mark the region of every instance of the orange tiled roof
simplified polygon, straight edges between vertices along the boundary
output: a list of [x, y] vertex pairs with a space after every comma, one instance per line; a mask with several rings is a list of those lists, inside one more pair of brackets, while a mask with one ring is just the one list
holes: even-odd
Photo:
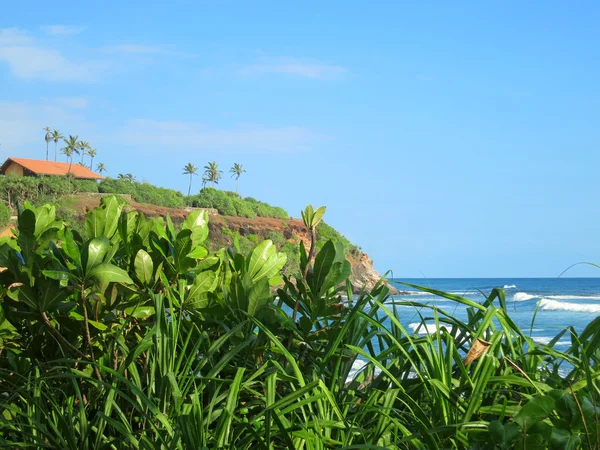
[[[0, 168], [0, 174], [3, 174], [11, 161], [18, 164], [37, 175], [60, 175], [65, 176], [69, 171], [69, 163], [38, 160], [22, 158], [14, 158], [10, 157]], [[70, 172], [74, 174], [75, 178], [84, 179], [103, 179], [104, 177], [77, 163], [73, 163], [70, 168]]]

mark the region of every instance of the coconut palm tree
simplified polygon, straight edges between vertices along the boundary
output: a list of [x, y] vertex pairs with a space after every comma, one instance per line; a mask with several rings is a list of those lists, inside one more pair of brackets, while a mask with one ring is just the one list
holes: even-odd
[[101, 162], [97, 164], [96, 170], [101, 174], [106, 171], [105, 165]]
[[52, 140], [54, 141], [55, 145], [55, 161], [57, 161], [57, 145], [59, 140], [64, 139], [64, 137], [58, 130], [54, 130], [52, 133]]
[[88, 149], [91, 149], [89, 142], [85, 141], [80, 141], [78, 144], [78, 151], [81, 155], [81, 160], [80, 165], [84, 166], [83, 165], [84, 157]]
[[52, 133], [50, 129], [50, 127], [46, 127], [42, 129], [46, 131], [45, 137], [46, 145], [46, 161], [48, 160], [49, 156], [49, 143], [52, 139]]
[[120, 174], [118, 175], [118, 179], [125, 181], [132, 182], [136, 181], [136, 178], [130, 173], [126, 174]]
[[88, 157], [89, 155], [91, 159], [90, 164], [89, 168], [93, 170], [93, 160], [94, 158], [97, 154], [97, 150], [95, 149], [90, 149], [88, 152]]
[[79, 141], [78, 140], [78, 136], [74, 136], [70, 135], [69, 138], [64, 140], [66, 145], [62, 150], [62, 153], [66, 155], [69, 162], [69, 168], [68, 172], [71, 173], [72, 160], [74, 153], [78, 152]]
[[190, 196], [192, 183], [193, 175], [198, 175], [197, 172], [197, 168], [193, 163], [189, 162], [183, 169], [183, 174], [185, 175], [189, 174], [190, 175], [190, 179], [188, 192], [188, 196]]
[[204, 174], [208, 181], [213, 183], [213, 189], [219, 181], [221, 177], [222, 171], [218, 169], [218, 164], [215, 162], [209, 162], [207, 166], [204, 166], [205, 170]]
[[234, 164], [230, 170], [230, 173], [232, 173], [232, 177], [236, 176], [236, 193], [238, 193], [239, 185], [239, 179], [243, 173], [247, 172], [242, 168], [242, 164], [235, 163]]

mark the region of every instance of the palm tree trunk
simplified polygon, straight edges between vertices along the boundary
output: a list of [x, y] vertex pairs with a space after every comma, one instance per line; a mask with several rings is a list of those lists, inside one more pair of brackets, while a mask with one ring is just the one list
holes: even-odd
[[90, 170], [93, 170], [93, 157], [91, 157], [90, 168]]
[[57, 159], [57, 141], [55, 141], [55, 160], [54, 160], [56, 163]]
[[190, 180], [188, 192], [188, 196], [190, 196], [191, 189], [192, 183], [192, 178], [193, 174], [191, 172], [190, 174]]
[[239, 178], [237, 178], [236, 181], [236, 193], [238, 193], [239, 189]]
[[46, 161], [48, 161], [49, 155], [49, 141], [46, 141], [47, 145], [46, 154]]

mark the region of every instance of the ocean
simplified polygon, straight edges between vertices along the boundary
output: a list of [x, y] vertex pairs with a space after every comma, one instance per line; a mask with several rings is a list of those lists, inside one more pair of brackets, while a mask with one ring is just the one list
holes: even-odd
[[[404, 282], [454, 294], [482, 303], [493, 288], [504, 288], [510, 317], [520, 327], [524, 334], [540, 344], [547, 344], [562, 330], [571, 325], [579, 333], [595, 318], [600, 314], [600, 278], [451, 278], [422, 278], [418, 279], [393, 279], [389, 281], [401, 291], [406, 291], [406, 294], [391, 296], [388, 302], [405, 301], [438, 307], [460, 320], [467, 321], [467, 307], [457, 302], [396, 283]], [[433, 333], [436, 329], [433, 320], [427, 320], [424, 327], [420, 317], [429, 318], [433, 316], [431, 309], [412, 306], [399, 306], [397, 310], [399, 320], [406, 329], [420, 334]], [[566, 350], [571, 344], [569, 333], [563, 335], [554, 347], [558, 350]], [[352, 379], [367, 362], [359, 357], [353, 365], [348, 381]], [[378, 349], [378, 343], [374, 339], [373, 344]]]
[[[510, 316], [521, 329], [539, 343], [547, 343], [565, 327], [572, 326], [580, 333], [592, 319], [600, 314], [600, 278], [495, 278], [489, 279], [479, 278], [427, 279], [413, 279], [391, 280], [392, 282], [401, 281], [455, 294], [481, 303], [493, 288], [504, 288]], [[408, 300], [426, 305], [434, 305], [450, 313], [461, 320], [467, 320], [466, 307], [453, 301], [395, 283], [399, 290], [408, 292], [409, 294], [394, 296], [394, 299]], [[420, 320], [418, 309], [425, 316], [430, 316], [429, 310], [411, 307], [401, 307], [399, 311], [403, 325], [419, 333], [429, 332], [423, 327], [418, 328]], [[565, 334], [555, 346], [559, 350], [571, 343]]]

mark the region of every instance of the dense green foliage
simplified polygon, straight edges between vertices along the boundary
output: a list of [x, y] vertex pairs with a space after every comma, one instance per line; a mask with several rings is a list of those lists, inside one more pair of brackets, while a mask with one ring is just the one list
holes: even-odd
[[0, 203], [0, 229], [4, 228], [9, 224], [11, 216], [11, 211], [7, 206], [2, 203]]
[[185, 206], [185, 201], [181, 192], [170, 189], [155, 186], [148, 183], [142, 183], [125, 179], [111, 178], [106, 178], [99, 183], [99, 192], [106, 193], [131, 195], [137, 202], [167, 207], [178, 208]]
[[65, 177], [54, 176], [24, 177], [13, 174], [5, 176], [0, 176], [0, 200], [12, 207], [16, 207], [19, 202], [29, 201], [35, 203], [41, 203], [49, 201], [53, 201], [62, 196], [74, 193], [89, 192], [98, 193], [98, 186], [97, 182], [90, 180], [78, 180]]
[[247, 197], [243, 199], [235, 192], [225, 191], [209, 188], [203, 188], [198, 195], [191, 196], [186, 199], [189, 206], [205, 208], [214, 208], [218, 210], [220, 214], [225, 215], [253, 218], [257, 216], [262, 217], [271, 218], [288, 219], [289, 217], [286, 211], [279, 207], [274, 207], [266, 203], [257, 200], [251, 197]]
[[[347, 282], [350, 271], [342, 243], [327, 242], [310, 262], [301, 244], [299, 274], [280, 280], [285, 258], [268, 240], [258, 244], [246, 258], [234, 250], [221, 249], [211, 254], [203, 245], [208, 233], [207, 216], [199, 212], [191, 213], [177, 233], [169, 219], [147, 219], [135, 212], [125, 213], [115, 197], [107, 197], [85, 220], [87, 240], [56, 219], [53, 205], [35, 208], [27, 203], [19, 215], [17, 239], [0, 239], [0, 446], [12, 447], [78, 449], [187, 449], [191, 448], [264, 449], [382, 448], [395, 449], [598, 448], [599, 428], [600, 318], [593, 320], [582, 334], [567, 328], [547, 345], [537, 344], [512, 322], [502, 290], [494, 290], [483, 304], [441, 292], [420, 288], [469, 307], [467, 323], [436, 307], [420, 305], [424, 320], [434, 321], [438, 331], [422, 337], [402, 327], [398, 307], [413, 305], [405, 301], [390, 301], [384, 284], [354, 297]], [[552, 346], [567, 336], [572, 345], [563, 353]], [[351, 371], [360, 359], [365, 364], [356, 374]]]

